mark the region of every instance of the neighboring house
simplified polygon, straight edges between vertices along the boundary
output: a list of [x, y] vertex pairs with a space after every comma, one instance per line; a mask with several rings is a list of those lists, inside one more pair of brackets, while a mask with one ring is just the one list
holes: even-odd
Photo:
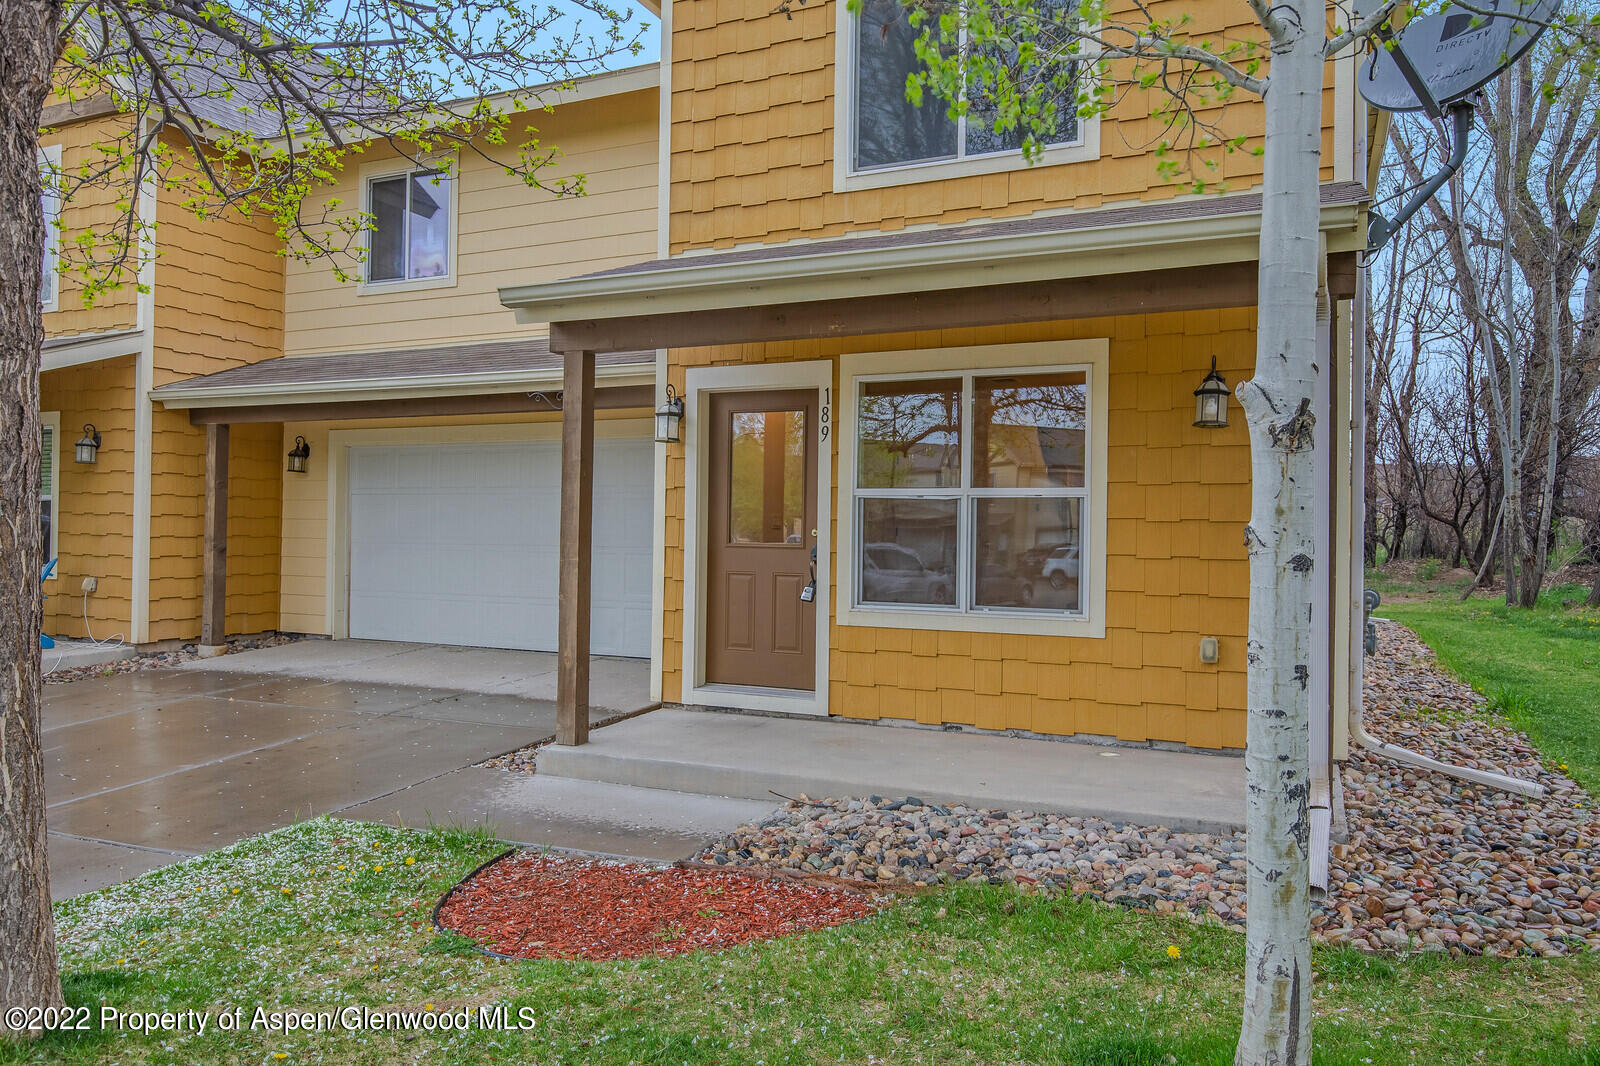
[[[1197, 195], [1158, 176], [1152, 94], [1127, 90], [1102, 119], [1068, 119], [1038, 165], [1026, 165], [1015, 141], [904, 103], [902, 87], [914, 58], [901, 5], [869, 0], [859, 21], [842, 2], [795, 7], [787, 19], [762, 0], [664, 7], [665, 239], [656, 260], [556, 281], [532, 274], [500, 293], [523, 321], [550, 323], [550, 345], [576, 368], [624, 350], [664, 349], [656, 385], [683, 398], [682, 441], [665, 446], [658, 494], [665, 511], [653, 589], [662, 599], [659, 682], [664, 702], [1233, 750], [1245, 744], [1250, 448], [1236, 401], [1226, 429], [1196, 428], [1194, 392], [1213, 364], [1234, 386], [1254, 365], [1260, 160], [1247, 151], [1225, 157], [1226, 190]], [[1322, 181], [1324, 392], [1317, 399], [1321, 495], [1319, 564], [1328, 590], [1313, 603], [1317, 653], [1312, 672], [1319, 777], [1343, 751], [1360, 580], [1349, 431], [1353, 318], [1375, 119], [1356, 94], [1355, 58], [1329, 64], [1325, 91]], [[583, 482], [592, 468], [581, 449], [584, 407], [569, 390], [568, 549], [581, 558]], [[1249, 32], [1247, 8], [1208, 0], [1184, 7], [1194, 25]], [[1257, 101], [1234, 101], [1219, 121], [1258, 145], [1264, 113]], [[569, 673], [562, 742], [584, 740], [584, 678]], [[562, 605], [580, 663], [581, 596]]]
[[[142, 646], [177, 640], [219, 645], [225, 636], [266, 630], [527, 648], [555, 648], [555, 501], [559, 486], [559, 360], [548, 353], [541, 326], [518, 324], [497, 298], [505, 283], [648, 260], [657, 244], [657, 68], [650, 66], [582, 79], [569, 91], [542, 94], [555, 108], [516, 116], [563, 152], [551, 173], [586, 175], [588, 196], [558, 198], [467, 152], [455, 177], [439, 180], [382, 145], [373, 145], [305, 206], [312, 218], [333, 198], [377, 216], [366, 264], [343, 262], [360, 280], [341, 284], [329, 262], [286, 259], [270, 225], [230, 214], [199, 222], [168, 193], [149, 190], [141, 207], [157, 221], [146, 295], [125, 287], [83, 310], [67, 277], [47, 310], [42, 399], [47, 434], [46, 509], [59, 575], [47, 585], [47, 632], [85, 636], [84, 606], [95, 638], [117, 635]], [[620, 654], [649, 655], [654, 352], [613, 355], [601, 374], [609, 406], [599, 458], [616, 535], [596, 545], [608, 563], [596, 646]], [[119, 116], [80, 106], [47, 114], [46, 151], [64, 151], [68, 166]], [[96, 463], [75, 465], [72, 446], [88, 422], [102, 435]], [[103, 221], [108, 209], [75, 201], [67, 207], [66, 232]], [[293, 470], [288, 455], [302, 439], [310, 453]], [[99, 583], [85, 599], [83, 578]]]

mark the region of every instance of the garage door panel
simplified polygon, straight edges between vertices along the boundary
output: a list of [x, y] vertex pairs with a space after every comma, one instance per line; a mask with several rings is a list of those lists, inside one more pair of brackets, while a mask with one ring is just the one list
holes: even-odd
[[[557, 643], [560, 501], [560, 451], [558, 442], [521, 442], [485, 445], [377, 446], [350, 449], [349, 629], [351, 637], [555, 651]], [[594, 653], [645, 656], [649, 654], [654, 484], [651, 443], [638, 440], [596, 442], [595, 508], [592, 585], [592, 646]]]

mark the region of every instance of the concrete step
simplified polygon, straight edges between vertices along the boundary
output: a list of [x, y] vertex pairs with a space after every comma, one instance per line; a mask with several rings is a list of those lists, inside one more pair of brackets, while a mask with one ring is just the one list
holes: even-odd
[[341, 817], [416, 828], [432, 824], [472, 826], [486, 825], [500, 838], [510, 843], [623, 858], [668, 862], [688, 858], [743, 823], [763, 820], [779, 806], [776, 798], [761, 802], [615, 785], [583, 780], [469, 767], [400, 790], [387, 796], [336, 812]]
[[990, 736], [855, 723], [663, 708], [595, 731], [585, 746], [548, 745], [539, 751], [539, 776], [569, 778], [648, 788], [768, 801], [804, 794], [811, 798], [912, 795], [931, 802], [961, 804], [980, 808], [1061, 813], [1191, 831], [1224, 832], [1242, 828], [1244, 819], [1244, 765], [1239, 757]]

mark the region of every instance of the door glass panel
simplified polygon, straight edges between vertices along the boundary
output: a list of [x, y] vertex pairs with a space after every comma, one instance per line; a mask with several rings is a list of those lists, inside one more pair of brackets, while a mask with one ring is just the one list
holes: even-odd
[[805, 463], [806, 441], [805, 414], [804, 410], [763, 412], [734, 412], [731, 416], [731, 476], [728, 538], [732, 544], [805, 544]]
[[1080, 611], [1081, 499], [1068, 497], [995, 498], [976, 499], [974, 538], [976, 561], [974, 606], [1064, 611]]
[[863, 382], [858, 402], [857, 433], [859, 443], [857, 488], [868, 489], [957, 487], [960, 482], [960, 401], [962, 386], [961, 380]]
[[1086, 377], [1081, 371], [984, 377], [974, 379], [974, 435], [973, 483], [976, 488], [1024, 488], [1079, 487], [1084, 486], [1087, 388]]
[[954, 499], [912, 499], [874, 498], [861, 500], [860, 526], [862, 533], [858, 564], [860, 603], [887, 603], [950, 606], [955, 605], [954, 580], [958, 532], [958, 501]]

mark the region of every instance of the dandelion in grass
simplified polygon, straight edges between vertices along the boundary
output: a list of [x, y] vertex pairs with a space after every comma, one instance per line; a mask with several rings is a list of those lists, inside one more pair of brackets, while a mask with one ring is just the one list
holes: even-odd
[[[416, 861], [415, 856], [407, 856], [404, 861], [406, 865], [414, 865]], [[1563, 769], [1565, 768], [1563, 765]]]
[[1168, 957], [1175, 960], [1181, 958], [1181, 949], [1176, 945], [1169, 945], [1166, 949], [1166, 953]]

